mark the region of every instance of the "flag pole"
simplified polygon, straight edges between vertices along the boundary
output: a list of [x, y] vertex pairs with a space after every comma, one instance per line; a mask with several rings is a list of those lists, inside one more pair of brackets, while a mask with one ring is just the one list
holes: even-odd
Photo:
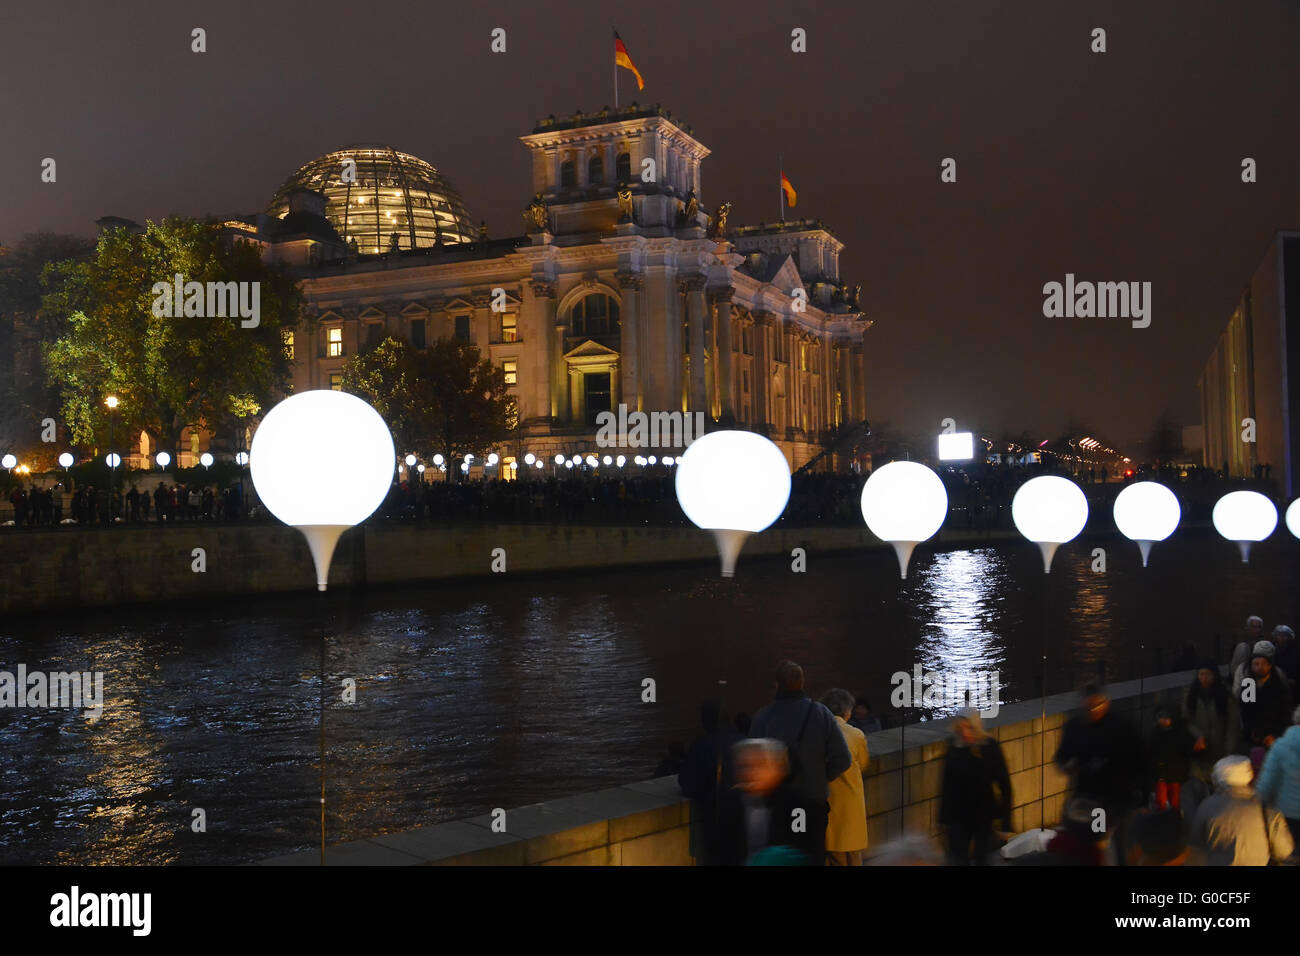
[[[618, 86], [618, 70], [617, 57], [615, 57], [613, 66], [614, 76], [614, 102], [615, 110], [617, 111], [619, 107]], [[618, 38], [616, 28], [613, 32], [616, 39]]]
[[782, 154], [778, 154], [778, 162], [780, 167], [779, 174], [780, 178], [778, 182], [778, 186], [780, 210], [780, 222], [784, 224], [784, 186], [783, 159]]

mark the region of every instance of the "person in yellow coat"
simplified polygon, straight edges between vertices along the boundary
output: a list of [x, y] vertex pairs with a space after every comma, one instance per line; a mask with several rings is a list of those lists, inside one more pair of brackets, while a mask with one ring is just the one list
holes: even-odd
[[829, 784], [829, 819], [826, 836], [826, 865], [861, 866], [863, 852], [868, 846], [865, 797], [863, 775], [867, 768], [869, 756], [867, 743], [863, 732], [848, 723], [853, 711], [855, 699], [847, 690], [833, 688], [823, 696], [822, 703], [833, 714], [853, 760], [850, 767]]

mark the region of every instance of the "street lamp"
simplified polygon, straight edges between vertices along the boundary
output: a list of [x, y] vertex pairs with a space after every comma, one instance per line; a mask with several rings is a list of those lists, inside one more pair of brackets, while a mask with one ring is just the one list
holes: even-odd
[[1057, 476], [1039, 476], [1026, 482], [1017, 490], [1012, 503], [1012, 520], [1022, 535], [1039, 546], [1043, 558], [1044, 572], [1049, 573], [1054, 556], [1060, 545], [1074, 539], [1084, 528], [1088, 515], [1087, 499], [1078, 485], [1068, 479]]
[[948, 511], [948, 497], [942, 481], [935, 472], [923, 464], [910, 461], [895, 461], [874, 470], [863, 487], [860, 506], [866, 524], [875, 536], [893, 545], [899, 563], [900, 579], [905, 579], [913, 550], [917, 544], [930, 538], [940, 529]]
[[695, 525], [712, 533], [720, 554], [722, 577], [733, 577], [738, 556], [748, 535], [765, 530], [780, 517], [789, 499], [791, 484], [790, 469], [783, 452], [767, 438], [750, 431], [721, 430], [704, 435], [691, 444], [679, 461], [675, 479], [676, 494], [683, 511]]
[[[104, 404], [108, 407], [110, 420], [109, 449], [111, 453], [114, 442], [115, 411], [119, 404], [118, 398], [112, 394], [105, 398]], [[115, 464], [110, 464], [109, 501], [110, 517], [114, 509], [115, 502], [114, 491]]]
[[379, 414], [363, 400], [346, 392], [323, 389], [296, 393], [272, 408], [254, 434], [250, 457], [252, 481], [264, 505], [284, 523], [298, 528], [305, 535], [315, 564], [318, 591], [326, 591], [329, 568], [337, 541], [346, 529], [366, 519], [387, 496], [396, 456], [391, 435]]
[[1220, 535], [1229, 540], [1237, 543], [1244, 563], [1248, 562], [1250, 545], [1271, 535], [1277, 524], [1277, 508], [1265, 495], [1252, 491], [1235, 491], [1224, 495], [1216, 503], [1212, 512], [1212, 522]]
[[1147, 567], [1152, 543], [1166, 540], [1176, 529], [1181, 517], [1181, 508], [1177, 498], [1171, 490], [1162, 484], [1151, 481], [1141, 481], [1125, 487], [1115, 499], [1113, 510], [1116, 526], [1125, 536], [1138, 544], [1141, 553], [1143, 567]]

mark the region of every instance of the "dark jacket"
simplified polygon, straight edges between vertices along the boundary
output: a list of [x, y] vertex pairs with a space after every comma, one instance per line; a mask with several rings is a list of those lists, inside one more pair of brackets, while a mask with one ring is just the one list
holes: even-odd
[[998, 740], [990, 737], [973, 745], [950, 744], [944, 762], [940, 804], [939, 823], [945, 826], [956, 826], [975, 831], [990, 829], [994, 821], [1000, 821], [1004, 831], [1011, 831], [1011, 786], [1008, 772]]
[[803, 810], [804, 800], [788, 776], [779, 788], [760, 804], [768, 813], [764, 847], [750, 846], [747, 814], [754, 805], [748, 803], [739, 789], [733, 788], [724, 792], [720, 805], [720, 862], [724, 865], [744, 865], [757, 851], [770, 847], [791, 847], [803, 853], [808, 866], [822, 863], [822, 835], [808, 832], [794, 832], [795, 810]]
[[834, 717], [826, 707], [802, 694], [779, 694], [774, 701], [759, 710], [752, 720], [749, 736], [755, 738], [772, 738], [782, 740], [790, 750], [791, 782], [807, 804], [825, 804], [828, 798], [828, 783], [837, 778], [852, 765], [852, 757]]
[[1292, 695], [1285, 676], [1275, 667], [1266, 680], [1255, 679], [1255, 700], [1251, 702], [1242, 701], [1240, 708], [1243, 738], [1246, 746], [1263, 746], [1266, 736], [1280, 737], [1291, 724], [1292, 706]]
[[1067, 773], [1074, 773], [1076, 777], [1075, 792], [1088, 794], [1100, 800], [1101, 805], [1111, 810], [1130, 809], [1140, 803], [1143, 771], [1141, 745], [1131, 725], [1113, 711], [1108, 711], [1101, 719], [1092, 722], [1085, 713], [1069, 718], [1064, 726], [1060, 745], [1054, 759]]

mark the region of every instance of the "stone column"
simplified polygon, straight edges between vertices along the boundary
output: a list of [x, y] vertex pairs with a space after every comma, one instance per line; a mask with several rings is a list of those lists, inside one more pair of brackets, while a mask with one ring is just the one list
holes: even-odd
[[784, 417], [787, 432], [799, 425], [796, 416], [797, 363], [798, 359], [795, 346], [796, 338], [794, 334], [795, 322], [788, 316], [783, 316], [774, 333], [783, 336], [782, 353], [786, 359], [785, 402]]
[[866, 418], [864, 346], [860, 343], [855, 343], [851, 349], [851, 361], [854, 386], [853, 400], [856, 411], [855, 418], [859, 422]]
[[641, 346], [640, 311], [640, 299], [644, 278], [642, 274], [633, 272], [620, 272], [616, 275], [622, 294], [620, 317], [620, 363], [622, 367], [620, 401], [626, 404], [629, 411], [641, 410], [642, 393], [640, 379], [640, 350]]
[[689, 385], [689, 412], [709, 412], [705, 372], [705, 338], [704, 329], [706, 304], [704, 291], [705, 277], [701, 275], [691, 275], [682, 280], [681, 287], [686, 297], [687, 315], [689, 327], [690, 380]]
[[564, 327], [556, 325], [556, 297], [554, 284], [545, 280], [534, 279], [531, 283], [531, 289], [540, 306], [541, 331], [545, 338], [549, 417], [559, 420], [567, 406], [568, 381], [563, 368], [563, 345]]
[[769, 359], [768, 330], [773, 324], [774, 315], [770, 312], [756, 310], [752, 313], [754, 324], [754, 349], [752, 393], [752, 427], [765, 435], [772, 420], [768, 404], [768, 388], [771, 371]]
[[719, 417], [721, 421], [730, 423], [735, 421], [734, 375], [733, 332], [732, 301], [734, 289], [729, 287], [713, 291], [713, 306], [716, 311], [715, 324], [718, 353], [715, 363], [715, 377], [718, 383], [719, 395]]

